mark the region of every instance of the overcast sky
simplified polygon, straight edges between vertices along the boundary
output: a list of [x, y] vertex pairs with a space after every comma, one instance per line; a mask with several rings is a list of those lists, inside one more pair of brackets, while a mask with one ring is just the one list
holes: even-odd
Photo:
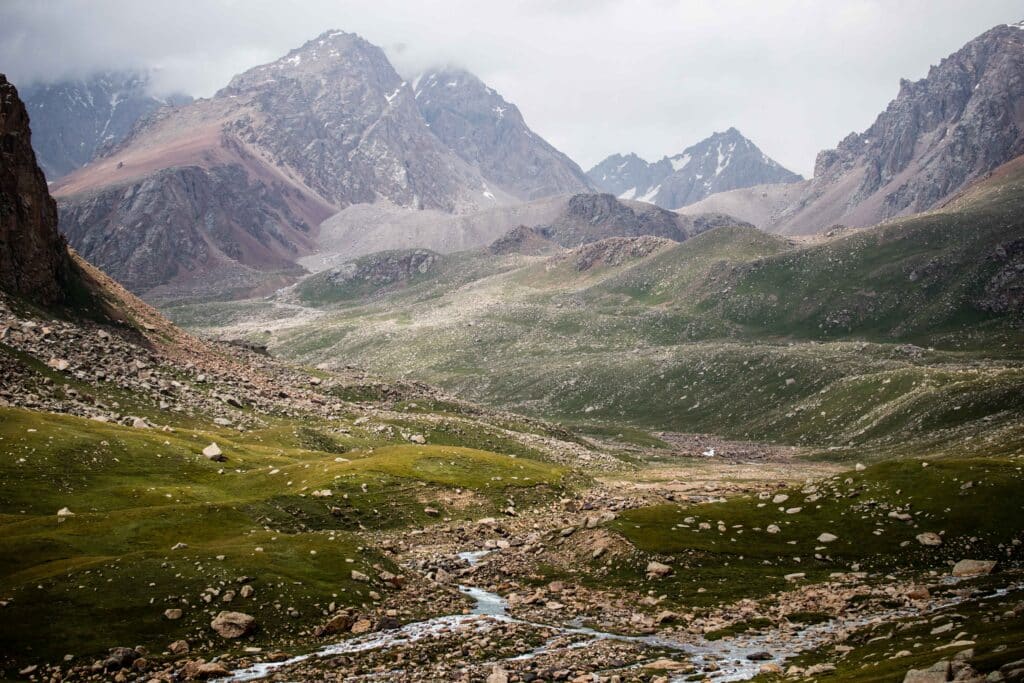
[[274, 59], [327, 29], [353, 31], [383, 47], [403, 76], [436, 64], [463, 65], [519, 106], [531, 127], [586, 168], [612, 153], [633, 151], [650, 160], [677, 152], [713, 132], [735, 126], [771, 156], [793, 170], [809, 176], [817, 151], [833, 146], [850, 131], [865, 129], [898, 91], [899, 78], [922, 78], [933, 64], [991, 26], [1024, 19], [1022, 0], [716, 0], [705, 2], [674, 0], [313, 0], [299, 3], [282, 0], [0, 0], [0, 67], [15, 84], [82, 74], [101, 68], [159, 67], [158, 88], [208, 97], [238, 72]]

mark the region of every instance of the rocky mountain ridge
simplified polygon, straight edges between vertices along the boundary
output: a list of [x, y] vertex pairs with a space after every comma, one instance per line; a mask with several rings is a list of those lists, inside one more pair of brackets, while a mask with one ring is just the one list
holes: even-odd
[[115, 146], [127, 136], [136, 122], [163, 106], [188, 104], [193, 98], [182, 94], [159, 97], [150, 94], [150, 75], [142, 71], [105, 71], [88, 77], [50, 82], [31, 83], [22, 89], [22, 97], [32, 121], [33, 145], [41, 168], [51, 182], [83, 166], [105, 150]]
[[939, 207], [968, 185], [1024, 151], [1024, 22], [994, 27], [930, 68], [926, 77], [917, 81], [902, 80], [898, 94], [865, 132], [848, 134], [835, 149], [821, 151], [816, 160], [814, 177], [798, 186], [773, 186], [718, 194], [689, 207], [685, 211], [727, 211], [767, 229], [788, 234], [807, 234], [825, 231], [836, 225], [866, 227], [883, 220]]
[[648, 163], [634, 154], [610, 156], [590, 170], [587, 175], [596, 186], [623, 199], [635, 199], [649, 202], [666, 209], [676, 209], [696, 202], [715, 193], [767, 183], [789, 183], [801, 181], [802, 177], [787, 170], [766, 155], [734, 127], [722, 132], [717, 132], [671, 157], [665, 157], [658, 162]]
[[591, 183], [578, 165], [541, 138], [528, 127], [519, 109], [468, 71], [454, 67], [420, 73], [413, 84], [416, 103], [432, 132], [465, 161], [479, 168], [484, 177], [523, 200], [531, 200], [550, 196], [583, 192], [592, 189]]

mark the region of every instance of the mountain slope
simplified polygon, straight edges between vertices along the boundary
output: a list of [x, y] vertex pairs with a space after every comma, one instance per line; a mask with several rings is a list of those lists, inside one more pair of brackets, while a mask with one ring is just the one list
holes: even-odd
[[927, 77], [915, 82], [902, 80], [898, 95], [863, 134], [851, 133], [835, 148], [818, 154], [813, 179], [798, 187], [785, 189], [791, 196], [781, 207], [776, 200], [782, 188], [766, 188], [760, 192], [741, 191], [710, 197], [692, 211], [728, 211], [750, 220], [757, 215], [765, 220], [753, 222], [766, 229], [789, 234], [807, 234], [824, 231], [836, 224], [862, 228], [886, 219], [928, 210], [941, 205], [964, 187], [1024, 152], [1024, 23], [994, 27], [930, 68]]
[[[794, 444], [821, 444], [835, 440], [876, 456], [928, 433], [942, 449], [991, 427], [1001, 447], [1022, 448], [1019, 352], [1024, 298], [1024, 162], [1010, 162], [945, 209], [813, 244], [795, 242], [747, 227], [719, 227], [678, 243], [647, 237], [601, 239], [560, 255], [472, 252], [441, 257], [436, 268], [365, 296], [333, 297], [322, 278], [314, 298], [297, 298], [297, 304], [321, 307], [293, 318], [276, 306], [245, 304], [237, 333], [307, 363], [357, 362], [379, 371], [431, 381], [481, 400], [575, 421], [627, 422], [640, 427], [714, 433]], [[175, 311], [180, 320], [203, 328], [212, 316], [201, 307]]]
[[123, 72], [103, 72], [87, 78], [47, 83], [34, 83], [22, 89], [22, 96], [32, 120], [33, 143], [40, 166], [51, 182], [85, 165], [104, 149], [115, 145], [125, 138], [138, 120], [163, 106], [187, 104], [192, 99], [184, 94], [160, 99], [148, 93], [149, 79], [146, 73], [127, 71]]
[[716, 133], [676, 155], [653, 163], [645, 162], [634, 154], [610, 156], [586, 174], [597, 187], [625, 199], [641, 199], [667, 209], [676, 209], [696, 202], [714, 193], [768, 183], [791, 183], [800, 181], [801, 177], [787, 170], [765, 154], [733, 127], [724, 132]]
[[518, 108], [466, 70], [449, 68], [422, 73], [414, 83], [416, 104], [434, 134], [464, 160], [478, 168], [488, 180], [523, 200], [532, 200], [554, 195], [572, 194], [589, 190], [591, 186], [582, 170], [571, 160], [533, 132], [526, 124]]

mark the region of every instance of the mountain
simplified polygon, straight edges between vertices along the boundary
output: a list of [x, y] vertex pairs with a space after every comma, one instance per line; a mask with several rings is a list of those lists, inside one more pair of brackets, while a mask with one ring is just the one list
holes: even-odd
[[527, 126], [519, 109], [466, 70], [449, 68], [424, 72], [413, 83], [417, 106], [434, 134], [465, 161], [480, 169], [485, 178], [524, 201], [555, 195], [572, 194], [591, 190], [592, 186], [583, 172], [575, 163], [540, 137]]
[[714, 193], [768, 183], [791, 183], [800, 181], [802, 177], [787, 170], [764, 154], [758, 147], [733, 127], [724, 132], [716, 133], [678, 154], [650, 164], [634, 154], [610, 156], [590, 170], [587, 175], [598, 188], [625, 199], [639, 199], [667, 209], [676, 209], [696, 202]]
[[142, 71], [108, 71], [86, 78], [46, 83], [34, 83], [23, 88], [22, 97], [32, 121], [34, 147], [41, 167], [51, 182], [85, 165], [104, 149], [115, 145], [125, 138], [137, 121], [163, 106], [187, 104], [192, 99], [185, 94], [159, 98], [149, 94], [149, 76]]
[[39, 168], [33, 151], [28, 114], [16, 88], [0, 73], [0, 213], [0, 288], [12, 295], [46, 305], [65, 303], [68, 299], [71, 276], [71, 264], [65, 241], [57, 231], [57, 208], [48, 192], [45, 177]]
[[264, 287], [288, 278], [296, 260], [311, 251], [318, 223], [341, 208], [360, 202], [383, 202], [407, 208], [458, 211], [513, 201], [502, 189], [488, 185], [477, 169], [466, 163], [431, 133], [417, 108], [411, 87], [398, 76], [381, 49], [351, 33], [327, 32], [276, 61], [239, 74], [213, 97], [180, 107], [159, 110], [139, 124], [117, 148], [55, 184], [64, 230], [81, 254], [138, 293], [160, 287], [168, 295], [212, 296]]
[[[817, 157], [813, 179], [796, 188], [769, 188], [718, 195], [691, 209], [698, 211], [728, 211], [768, 229], [789, 234], [806, 234], [822, 231], [836, 224], [857, 227], [938, 207], [962, 189], [1024, 151], [1024, 22], [992, 28], [931, 68], [926, 78], [916, 81], [902, 80], [898, 95], [863, 134], [851, 133], [834, 149], [823, 151]], [[778, 201], [782, 192], [792, 196], [786, 201]]]

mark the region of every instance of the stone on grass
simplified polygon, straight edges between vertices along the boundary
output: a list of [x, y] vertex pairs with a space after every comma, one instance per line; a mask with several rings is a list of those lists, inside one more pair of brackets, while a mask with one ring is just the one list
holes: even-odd
[[922, 545], [932, 547], [938, 546], [942, 545], [942, 538], [937, 533], [931, 532], [924, 532], [916, 536], [917, 541]]
[[222, 462], [227, 460], [223, 453], [215, 441], [204, 448], [202, 451], [203, 456], [213, 461]]
[[217, 632], [222, 637], [231, 639], [238, 638], [248, 635], [255, 631], [257, 625], [254, 617], [245, 613], [229, 611], [222, 611], [215, 617], [211, 623], [211, 628]]
[[830, 543], [839, 540], [837, 536], [827, 532], [824, 532], [818, 536], [817, 541], [821, 543]]
[[647, 576], [650, 578], [661, 578], [672, 574], [673, 568], [666, 564], [655, 561], [650, 561], [646, 568]]

